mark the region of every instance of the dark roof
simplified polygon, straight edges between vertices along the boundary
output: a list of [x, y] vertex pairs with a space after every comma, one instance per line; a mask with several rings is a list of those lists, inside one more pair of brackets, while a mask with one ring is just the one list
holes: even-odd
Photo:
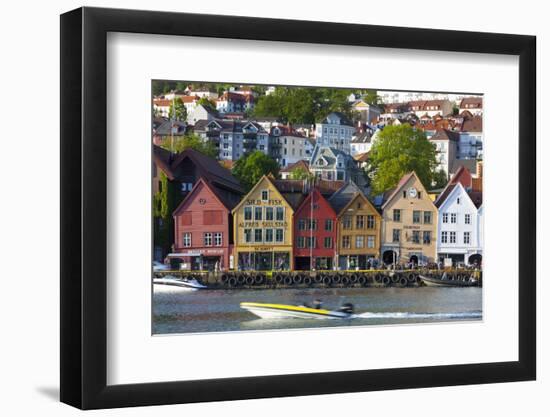
[[437, 129], [435, 134], [429, 139], [432, 140], [445, 140], [457, 142], [459, 141], [460, 135], [456, 132], [445, 129]]
[[173, 134], [177, 136], [184, 135], [186, 130], [186, 123], [181, 121], [166, 120], [158, 126], [155, 130], [156, 135], [164, 136], [168, 136], [172, 134], [172, 127], [176, 128], [175, 129]]
[[341, 112], [332, 112], [320, 123], [325, 124], [329, 124], [328, 117], [332, 115], [336, 115], [340, 120], [340, 125], [344, 125], [353, 126], [353, 123], [348, 119], [346, 115]]
[[449, 168], [449, 172], [455, 173], [456, 174], [461, 167], [463, 167], [469, 171], [470, 173], [474, 173], [476, 172], [477, 164], [477, 160], [475, 159], [454, 159], [452, 162], [451, 166]]
[[358, 194], [363, 194], [359, 187], [352, 181], [350, 181], [343, 186], [330, 197], [329, 201], [331, 205], [334, 209], [337, 214]]
[[174, 211], [172, 215], [176, 215], [182, 206], [183, 207], [192, 196], [198, 188], [197, 185], [202, 182], [220, 201], [226, 208], [230, 211], [238, 204], [242, 197], [241, 193], [228, 192], [228, 191], [215, 186], [208, 181], [205, 177], [201, 177], [197, 182], [191, 191], [180, 203]]
[[483, 201], [482, 195], [483, 197], [483, 195], [481, 191], [469, 191], [467, 192], [470, 197], [470, 198], [476, 207], [477, 208], [478, 208], [482, 205]]
[[459, 108], [464, 108], [481, 109], [483, 105], [483, 101], [482, 97], [466, 97], [462, 99]]
[[360, 133], [355, 137], [352, 139], [351, 143], [370, 143], [371, 141], [372, 134], [366, 130], [364, 132]]
[[199, 120], [196, 122], [194, 127], [195, 131], [203, 131], [207, 125], [212, 124], [216, 124], [220, 126], [220, 132], [242, 132], [246, 125], [251, 124], [258, 130], [258, 133], [267, 133], [260, 124], [254, 121], [245, 120], [229, 119], [214, 119], [209, 121], [207, 120]]
[[170, 180], [177, 180], [177, 169], [179, 165], [189, 160], [193, 163], [200, 172], [202, 178], [203, 177], [215, 186], [223, 187], [239, 193], [243, 193], [243, 189], [237, 179], [232, 175], [230, 171], [221, 166], [217, 160], [192, 149], [188, 149], [176, 154], [172, 154], [164, 149], [154, 145], [153, 156], [155, 162], [166, 174]]

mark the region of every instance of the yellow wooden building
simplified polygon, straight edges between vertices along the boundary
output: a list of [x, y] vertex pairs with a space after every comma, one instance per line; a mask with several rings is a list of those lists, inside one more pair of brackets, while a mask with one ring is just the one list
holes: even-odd
[[292, 250], [293, 236], [292, 221], [294, 211], [292, 207], [279, 191], [268, 176], [264, 176], [260, 180], [232, 211], [234, 226], [234, 243], [232, 263], [235, 270], [258, 270], [262, 271], [279, 270], [288, 270], [293, 269], [293, 261]]
[[366, 269], [380, 258], [380, 234], [382, 217], [364, 194], [355, 183], [350, 182], [332, 195], [329, 201], [337, 213], [338, 241], [337, 246], [338, 268], [346, 270], [351, 269]]
[[386, 263], [407, 263], [424, 264], [436, 261], [436, 247], [438, 215], [438, 211], [424, 186], [414, 171], [403, 176], [397, 186], [390, 194], [382, 206], [383, 213], [382, 242], [382, 260]]

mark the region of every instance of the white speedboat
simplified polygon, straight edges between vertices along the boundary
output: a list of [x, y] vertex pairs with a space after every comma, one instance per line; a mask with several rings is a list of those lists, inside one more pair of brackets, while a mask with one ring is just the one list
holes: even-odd
[[165, 288], [174, 289], [191, 290], [191, 291], [208, 288], [199, 282], [195, 279], [185, 279], [172, 276], [168, 275], [163, 277], [153, 279], [153, 283], [155, 286], [159, 286], [159, 289]]
[[261, 318], [269, 319], [278, 318], [292, 318], [315, 319], [343, 319], [353, 317], [353, 306], [348, 303], [343, 305], [340, 309], [333, 311], [320, 308], [313, 308], [301, 305], [300, 306], [280, 304], [259, 303], [251, 302], [241, 302], [240, 307]]

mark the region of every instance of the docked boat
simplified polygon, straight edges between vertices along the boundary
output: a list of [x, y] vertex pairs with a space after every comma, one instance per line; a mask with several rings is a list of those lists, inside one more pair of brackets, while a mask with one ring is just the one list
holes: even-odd
[[269, 319], [276, 318], [292, 318], [315, 319], [343, 319], [350, 318], [354, 315], [353, 306], [352, 304], [348, 303], [343, 304], [338, 310], [328, 310], [320, 308], [314, 308], [303, 305], [296, 306], [296, 305], [275, 304], [248, 302], [241, 302], [240, 307], [261, 318]]
[[173, 289], [192, 290], [206, 289], [204, 288], [208, 288], [195, 279], [184, 279], [176, 277], [170, 275], [162, 277], [153, 279], [153, 284], [156, 286], [168, 288]]
[[441, 278], [437, 277], [430, 277], [423, 275], [418, 275], [423, 283], [428, 286], [447, 287], [471, 287], [479, 285], [478, 281], [470, 278], [456, 279], [449, 279], [445, 273]]

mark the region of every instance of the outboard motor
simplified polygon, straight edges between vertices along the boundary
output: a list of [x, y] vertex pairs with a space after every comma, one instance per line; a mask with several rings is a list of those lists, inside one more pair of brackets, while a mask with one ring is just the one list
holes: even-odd
[[339, 309], [339, 311], [348, 314], [353, 314], [354, 312], [354, 307], [352, 303], [344, 303]]

